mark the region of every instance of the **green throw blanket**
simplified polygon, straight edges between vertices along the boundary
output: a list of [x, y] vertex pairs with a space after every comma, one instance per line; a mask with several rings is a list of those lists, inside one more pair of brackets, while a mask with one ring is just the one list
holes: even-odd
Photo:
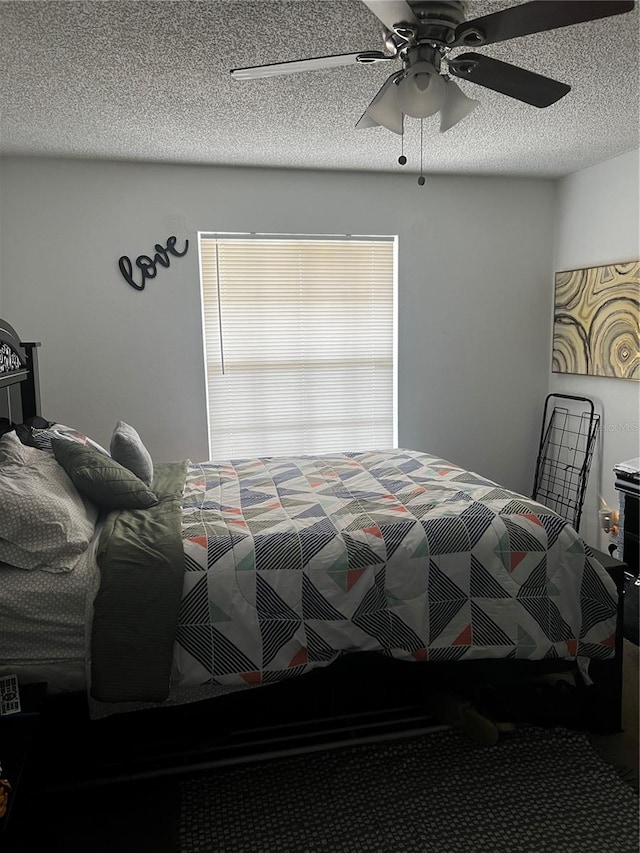
[[107, 517], [100, 539], [97, 557], [101, 578], [99, 590], [95, 600], [91, 644], [91, 697], [102, 702], [146, 701], [153, 702], [163, 701], [169, 696], [174, 639], [183, 588], [184, 556], [181, 534], [181, 508], [187, 461], [160, 464], [156, 466], [152, 488], [159, 500], [158, 504], [148, 509], [112, 511]]

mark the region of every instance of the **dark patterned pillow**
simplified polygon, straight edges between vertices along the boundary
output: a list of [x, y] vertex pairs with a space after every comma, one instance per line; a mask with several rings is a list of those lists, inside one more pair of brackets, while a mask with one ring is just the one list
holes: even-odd
[[54, 424], [39, 416], [32, 416], [20, 424], [16, 424], [4, 417], [0, 418], [0, 436], [1, 436], [11, 431], [15, 431], [22, 444], [32, 447], [39, 448], [32, 434], [34, 428], [40, 430], [47, 429]]
[[109, 456], [109, 452], [97, 442], [73, 428], [57, 423], [53, 423], [48, 428], [42, 429], [33, 428], [31, 431], [32, 445], [53, 454], [52, 443], [52, 438], [60, 438], [77, 442], [90, 447], [106, 456]]

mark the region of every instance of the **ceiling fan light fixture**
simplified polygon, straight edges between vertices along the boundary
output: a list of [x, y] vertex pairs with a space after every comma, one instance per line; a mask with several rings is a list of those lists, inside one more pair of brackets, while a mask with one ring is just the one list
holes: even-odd
[[445, 85], [446, 99], [440, 111], [440, 133], [444, 133], [454, 126], [468, 115], [479, 105], [480, 101], [467, 97], [456, 83], [450, 79], [445, 79]]
[[433, 115], [441, 109], [445, 102], [446, 94], [445, 81], [433, 65], [425, 61], [416, 63], [410, 67], [398, 85], [396, 95], [398, 105], [404, 114], [417, 118], [423, 118]]

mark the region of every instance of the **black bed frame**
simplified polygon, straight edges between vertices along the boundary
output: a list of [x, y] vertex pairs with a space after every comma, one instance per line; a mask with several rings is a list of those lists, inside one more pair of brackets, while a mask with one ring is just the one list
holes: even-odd
[[[578, 686], [581, 709], [589, 709], [582, 726], [593, 732], [610, 733], [621, 732], [624, 564], [600, 552], [593, 553], [615, 581], [619, 595], [615, 657], [610, 661], [591, 660], [588, 672], [594, 683], [588, 687], [574, 662], [548, 659], [539, 661], [515, 660], [475, 661], [444, 664], [396, 661], [373, 653], [348, 654], [330, 666], [287, 681], [187, 705], [116, 714], [97, 720], [90, 720], [85, 693], [51, 696], [45, 703], [41, 759], [50, 767], [56, 767], [56, 786], [64, 788], [182, 774], [226, 765], [422, 733], [444, 727], [429, 709], [429, 695], [443, 687], [471, 698], [477, 686], [488, 684], [515, 688], [547, 676], [568, 674]], [[10, 324], [0, 320], [0, 344], [7, 343], [20, 359], [20, 368], [0, 374], [0, 389], [5, 389], [12, 420], [18, 422], [14, 412], [19, 405], [22, 420], [41, 415], [36, 342], [22, 342]], [[69, 718], [73, 719], [73, 739], [59, 738], [59, 731], [69, 731]], [[216, 736], [200, 734], [211, 731], [211, 720], [216, 719]]]

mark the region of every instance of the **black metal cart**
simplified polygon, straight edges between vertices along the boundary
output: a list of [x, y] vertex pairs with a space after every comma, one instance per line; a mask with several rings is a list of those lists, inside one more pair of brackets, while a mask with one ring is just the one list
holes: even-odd
[[532, 498], [554, 510], [579, 530], [580, 521], [590, 466], [599, 430], [600, 415], [596, 413], [593, 401], [584, 397], [562, 394], [548, 394], [545, 402]]

